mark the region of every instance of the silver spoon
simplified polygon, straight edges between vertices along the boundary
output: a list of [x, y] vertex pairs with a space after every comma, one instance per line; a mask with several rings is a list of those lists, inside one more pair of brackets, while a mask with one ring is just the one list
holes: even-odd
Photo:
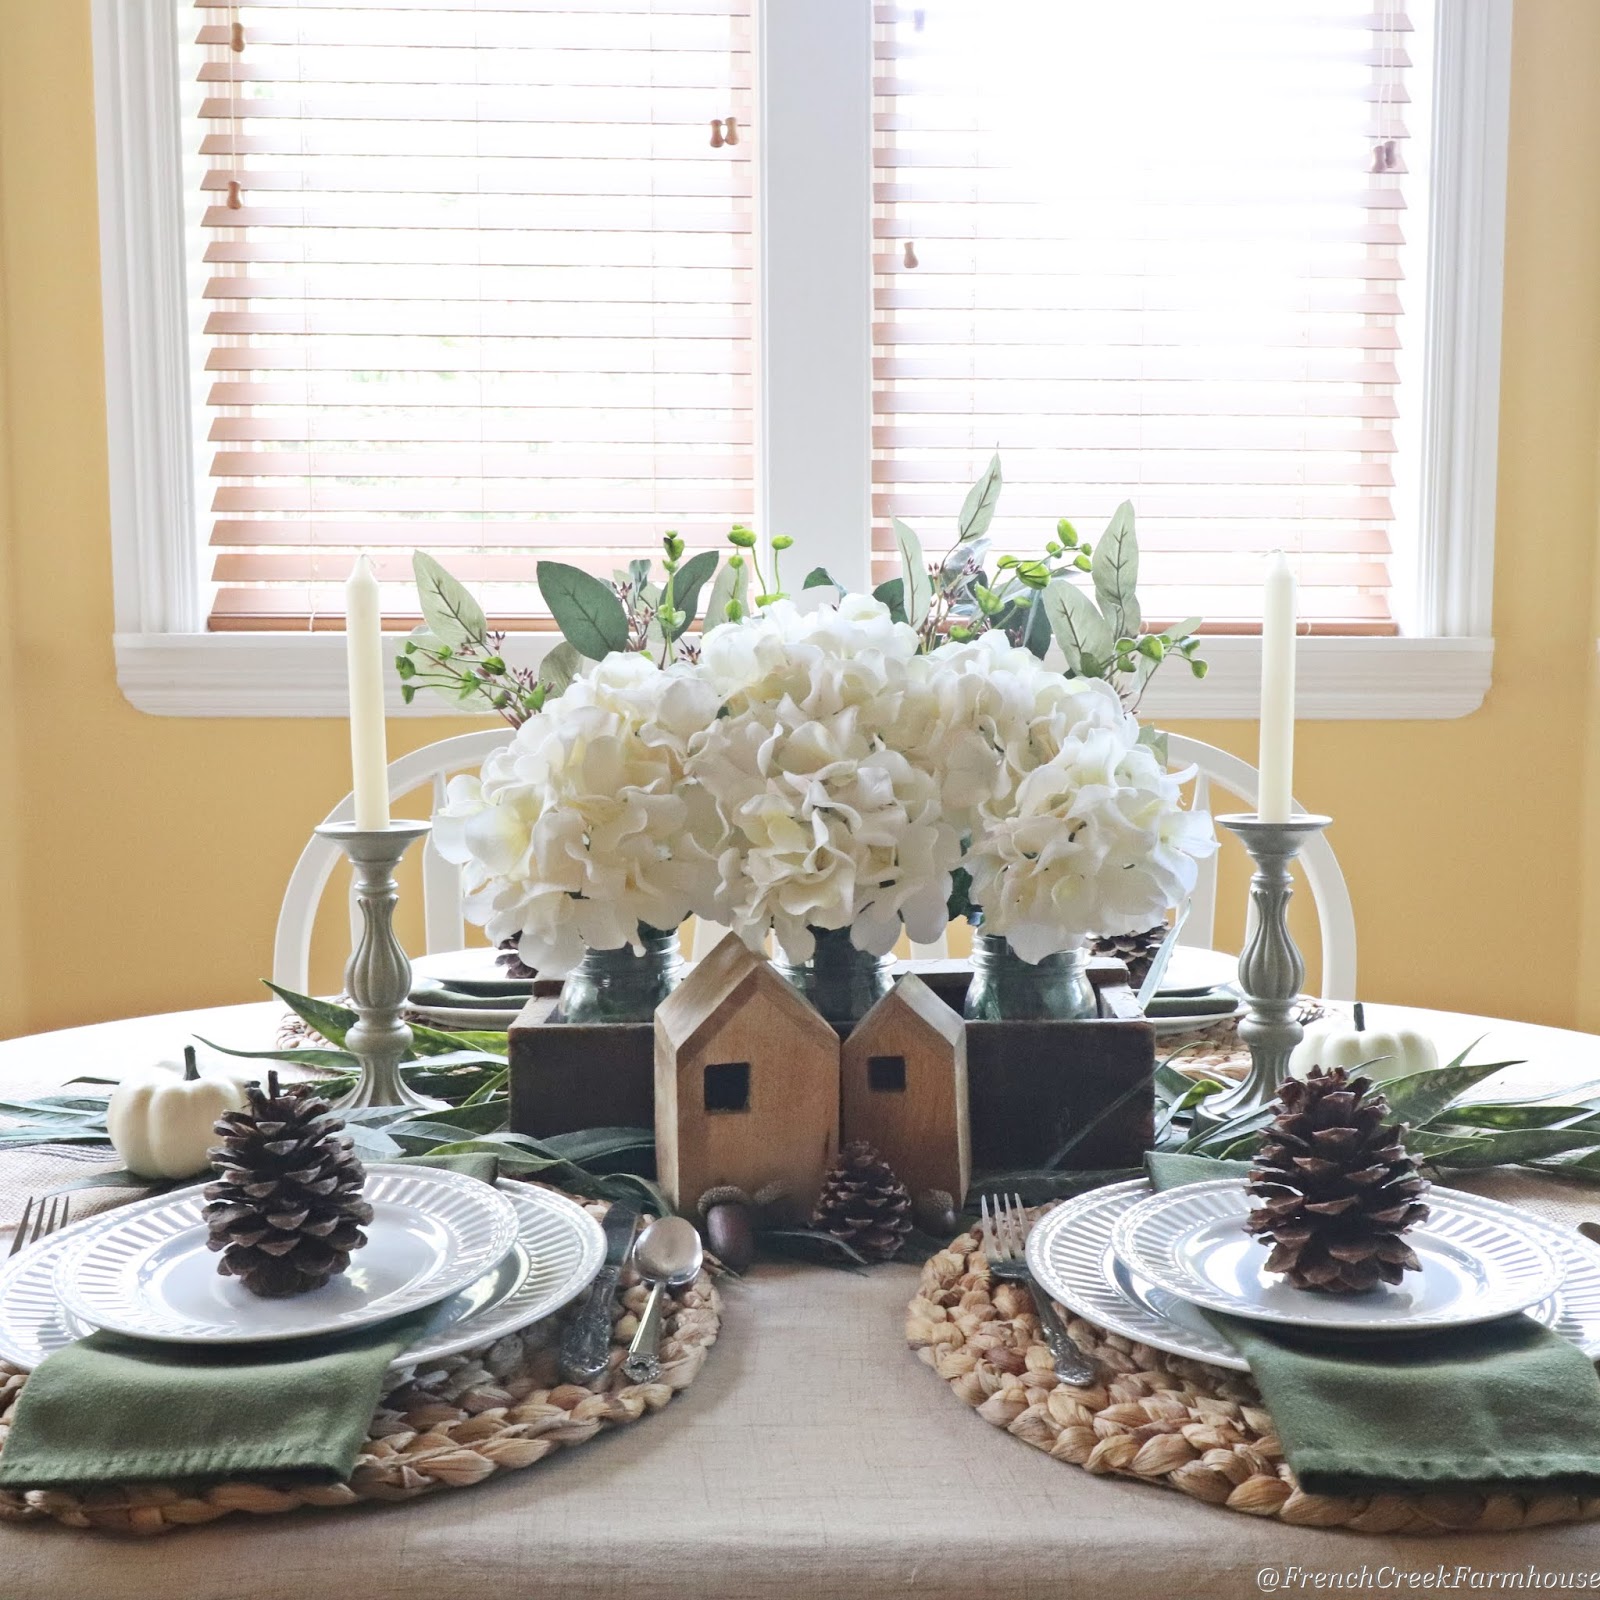
[[623, 1364], [623, 1373], [632, 1383], [653, 1382], [660, 1374], [659, 1350], [663, 1300], [667, 1289], [685, 1286], [697, 1279], [703, 1262], [703, 1247], [697, 1230], [683, 1217], [667, 1217], [651, 1223], [639, 1237], [633, 1253], [633, 1265], [643, 1279], [651, 1283], [650, 1294]]

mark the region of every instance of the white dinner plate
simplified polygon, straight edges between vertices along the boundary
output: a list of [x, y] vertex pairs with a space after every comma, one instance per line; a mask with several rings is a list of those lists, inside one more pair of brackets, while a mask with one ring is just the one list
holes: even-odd
[[435, 952], [414, 958], [412, 962], [413, 983], [424, 982], [454, 989], [463, 993], [502, 992], [514, 986], [522, 993], [531, 995], [534, 979], [510, 977], [497, 958], [503, 953], [483, 946], [453, 951]]
[[[1151, 1193], [1146, 1180], [1138, 1179], [1087, 1192], [1061, 1204], [1032, 1228], [1027, 1245], [1028, 1266], [1041, 1286], [1063, 1305], [1101, 1327], [1154, 1349], [1237, 1371], [1248, 1371], [1247, 1363], [1197, 1307], [1130, 1270], [1117, 1256], [1111, 1241], [1117, 1222]], [[1600, 1249], [1575, 1235], [1570, 1237], [1533, 1217], [1518, 1212], [1519, 1226], [1542, 1241], [1565, 1267], [1565, 1277], [1555, 1293], [1527, 1310], [1526, 1315], [1572, 1342], [1592, 1358], [1600, 1357]]]
[[1474, 1195], [1435, 1188], [1428, 1193], [1429, 1217], [1405, 1235], [1422, 1265], [1399, 1285], [1381, 1285], [1359, 1293], [1334, 1295], [1294, 1287], [1280, 1274], [1265, 1271], [1270, 1247], [1244, 1230], [1254, 1204], [1241, 1179], [1225, 1178], [1148, 1195], [1117, 1221], [1112, 1240], [1117, 1256], [1142, 1277], [1175, 1296], [1214, 1311], [1300, 1329], [1365, 1334], [1415, 1333], [1493, 1320], [1537, 1304], [1559, 1288], [1565, 1269], [1561, 1259], [1525, 1227], [1525, 1217], [1514, 1209]]
[[[519, 1231], [514, 1248], [483, 1276], [440, 1303], [427, 1328], [389, 1370], [392, 1376], [491, 1342], [551, 1315], [588, 1288], [604, 1259], [605, 1241], [600, 1225], [574, 1201], [550, 1190], [507, 1181], [501, 1189], [516, 1209]], [[93, 1330], [65, 1309], [54, 1290], [54, 1271], [61, 1256], [95, 1217], [71, 1226], [8, 1259], [0, 1269], [0, 1358], [30, 1371], [48, 1355]]]
[[70, 1312], [84, 1323], [138, 1338], [206, 1344], [252, 1343], [344, 1333], [432, 1305], [462, 1290], [502, 1260], [518, 1240], [516, 1209], [498, 1189], [466, 1174], [441, 1169], [378, 1163], [368, 1166], [364, 1198], [374, 1207], [373, 1221], [364, 1227], [368, 1243], [352, 1255], [348, 1269], [313, 1291], [284, 1298], [263, 1298], [217, 1271], [218, 1256], [207, 1248], [200, 1186], [98, 1215], [56, 1262], [54, 1289]]
[[1238, 956], [1205, 947], [1180, 945], [1174, 948], [1158, 991], [1162, 995], [1172, 996], [1204, 993], [1221, 986], [1235, 984], [1238, 978]]

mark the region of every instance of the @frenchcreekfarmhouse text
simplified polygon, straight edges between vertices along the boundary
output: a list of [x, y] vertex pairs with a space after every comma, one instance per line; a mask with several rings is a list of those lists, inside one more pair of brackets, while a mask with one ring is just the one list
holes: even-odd
[[1442, 1563], [1421, 1569], [1388, 1564], [1345, 1569], [1319, 1569], [1296, 1565], [1264, 1566], [1255, 1573], [1258, 1592], [1269, 1594], [1281, 1592], [1409, 1593], [1438, 1592], [1517, 1593], [1592, 1591], [1600, 1594], [1600, 1571], [1547, 1570], [1534, 1565], [1508, 1570], [1485, 1569], [1465, 1564]]

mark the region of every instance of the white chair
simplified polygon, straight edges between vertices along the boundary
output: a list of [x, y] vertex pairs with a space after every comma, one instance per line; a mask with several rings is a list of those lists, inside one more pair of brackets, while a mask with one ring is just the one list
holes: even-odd
[[[1319, 833], [1308, 840], [1300, 858], [1318, 917], [1322, 955], [1322, 997], [1349, 1001], [1356, 997], [1356, 941], [1353, 909], [1345, 881], [1327, 838]], [[309, 957], [315, 914], [334, 867], [345, 858], [336, 846], [313, 835], [292, 873], [277, 926], [273, 966], [274, 982], [303, 994], [309, 985]], [[499, 726], [430, 744], [389, 764], [389, 786], [391, 803], [429, 784], [435, 806], [442, 805], [449, 776], [479, 767], [486, 756], [508, 740], [509, 730]], [[1192, 804], [1209, 810], [1213, 785], [1236, 797], [1247, 811], [1257, 804], [1257, 772], [1247, 762], [1209, 744], [1172, 733], [1167, 740], [1172, 765], [1197, 768]], [[459, 868], [441, 859], [430, 840], [424, 846], [422, 873], [425, 948], [429, 953], [460, 949], [465, 942]], [[1180, 942], [1208, 948], [1215, 940], [1218, 864], [1215, 856], [1203, 863]], [[706, 922], [697, 927], [693, 950], [698, 959], [727, 931]], [[331, 822], [352, 820], [352, 797], [346, 796], [324, 820]], [[911, 947], [921, 958], [948, 955], [946, 941]], [[352, 935], [359, 933], [359, 914], [351, 894]]]
[[[308, 992], [312, 933], [318, 906], [335, 866], [346, 859], [337, 846], [314, 835], [302, 853], [291, 876], [277, 924], [273, 964], [273, 982], [299, 993]], [[506, 726], [498, 726], [438, 741], [402, 757], [388, 765], [391, 804], [425, 786], [431, 787], [434, 809], [444, 802], [447, 780], [454, 774], [479, 768], [489, 752], [505, 744], [512, 734]], [[430, 953], [460, 949], [465, 943], [460, 869], [439, 856], [430, 838], [423, 847], [422, 880], [425, 949]], [[328, 823], [353, 821], [353, 797], [348, 795], [323, 820]], [[359, 935], [360, 917], [352, 892], [350, 902], [353, 940]]]

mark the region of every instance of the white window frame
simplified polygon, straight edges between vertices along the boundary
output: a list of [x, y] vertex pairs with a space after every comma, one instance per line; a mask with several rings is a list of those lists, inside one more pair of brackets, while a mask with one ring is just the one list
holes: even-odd
[[[206, 633], [191, 382], [178, 24], [169, 0], [92, 0], [117, 679], [126, 699], [146, 713], [186, 716], [337, 716], [346, 710], [342, 635]], [[797, 556], [856, 587], [868, 577], [871, 485], [871, 222], [872, 0], [757, 0], [759, 274], [757, 459], [760, 527], [794, 535]], [[1308, 719], [1455, 718], [1477, 710], [1491, 685], [1492, 597], [1512, 0], [1438, 6], [1428, 246], [1418, 571], [1407, 574], [1422, 632], [1404, 637], [1309, 637], [1300, 643], [1298, 712]], [[1160, 674], [1145, 699], [1145, 714], [1162, 719], [1254, 719], [1258, 704], [1260, 641], [1247, 637], [1208, 638], [1209, 677]], [[397, 681], [388, 686], [395, 715], [451, 716], [442, 701], [401, 707]], [[549, 642], [527, 637], [512, 643], [535, 659]]]

